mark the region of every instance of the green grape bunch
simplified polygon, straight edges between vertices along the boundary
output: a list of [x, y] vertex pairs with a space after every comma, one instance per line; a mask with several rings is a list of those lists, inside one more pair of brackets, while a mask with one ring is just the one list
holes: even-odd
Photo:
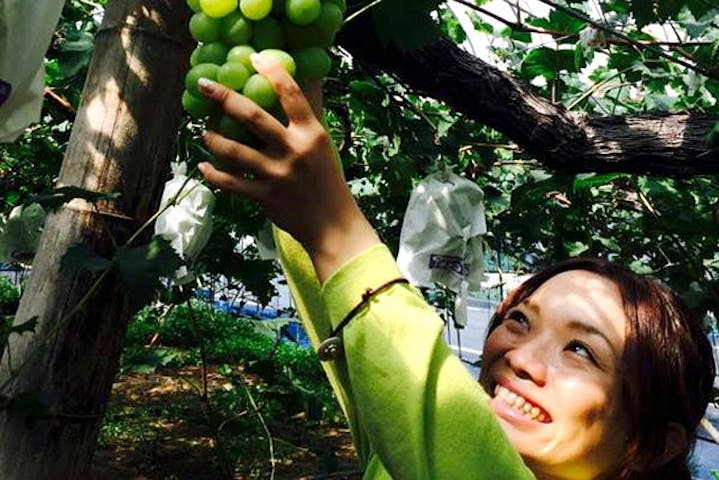
[[345, 0], [185, 0], [194, 13], [189, 22], [190, 35], [199, 43], [190, 56], [190, 69], [185, 76], [185, 90], [182, 96], [182, 105], [191, 117], [207, 119], [208, 124], [227, 137], [245, 142], [248, 134], [233, 120], [221, 114], [213, 103], [200, 95], [196, 82], [204, 76], [244, 95], [280, 119], [283, 114], [277, 96], [268, 80], [253, 69], [249, 58], [254, 52], [277, 59], [301, 86], [306, 81], [323, 79], [333, 66], [328, 51], [343, 23], [347, 6]]

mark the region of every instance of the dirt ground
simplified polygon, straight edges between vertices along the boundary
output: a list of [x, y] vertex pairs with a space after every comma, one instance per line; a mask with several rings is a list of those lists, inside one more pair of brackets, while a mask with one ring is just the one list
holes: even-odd
[[[332, 479], [360, 479], [361, 475], [348, 429], [343, 426], [304, 421], [301, 415], [267, 425], [272, 436], [275, 461], [274, 473], [270, 462], [269, 443], [266, 437], [254, 442], [234, 465], [234, 472], [228, 473], [230, 462], [224, 461], [216, 439], [207, 424], [204, 405], [200, 398], [201, 372], [197, 366], [173, 371], [165, 371], [148, 374], [125, 374], [116, 382], [108, 411], [111, 421], [106, 422], [93, 464], [93, 480], [203, 480], [300, 479], [309, 480]], [[224, 378], [211, 368], [208, 375], [208, 388], [211, 397], [223, 388]], [[244, 411], [237, 414], [237, 418], [246, 417], [252, 413]], [[230, 424], [225, 432], [232, 432]]]

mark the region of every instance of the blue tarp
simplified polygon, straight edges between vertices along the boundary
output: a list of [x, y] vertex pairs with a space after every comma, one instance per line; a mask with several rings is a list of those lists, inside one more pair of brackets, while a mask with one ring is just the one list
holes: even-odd
[[[246, 302], [240, 305], [235, 304], [224, 300], [213, 300], [212, 302], [215, 309], [229, 314], [235, 316], [247, 317], [257, 320], [269, 320], [279, 318], [281, 312], [275, 308], [264, 306], [251, 302]], [[305, 331], [299, 322], [291, 322], [281, 329], [281, 333], [283, 337], [303, 347], [310, 347], [311, 343]], [[206, 300], [211, 300], [211, 292], [206, 289], [197, 289], [194, 296]]]

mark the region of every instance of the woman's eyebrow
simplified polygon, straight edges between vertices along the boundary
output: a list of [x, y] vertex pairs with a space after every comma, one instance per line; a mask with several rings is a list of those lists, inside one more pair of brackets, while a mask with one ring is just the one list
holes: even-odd
[[533, 301], [529, 299], [525, 299], [520, 303], [513, 308], [521, 307], [519, 306], [524, 307], [536, 314], [539, 314], [541, 309], [540, 305]]
[[578, 320], [573, 320], [568, 323], [568, 327], [571, 329], [576, 330], [592, 335], [596, 336], [602, 339], [610, 348], [613, 354], [616, 356], [618, 352], [616, 347], [614, 343], [610, 340], [608, 336], [593, 324]]

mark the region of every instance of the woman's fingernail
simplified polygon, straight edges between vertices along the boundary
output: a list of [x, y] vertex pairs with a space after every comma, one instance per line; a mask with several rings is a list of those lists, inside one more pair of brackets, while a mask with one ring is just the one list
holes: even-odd
[[202, 162], [197, 165], [199, 171], [204, 175], [207, 169], [207, 164], [206, 162]]
[[215, 90], [216, 84], [215, 82], [207, 78], [203, 77], [198, 80], [198, 88], [208, 93], [212, 93]]
[[261, 64], [262, 62], [262, 55], [261, 55], [258, 53], [254, 53], [250, 55], [250, 59], [253, 64], [256, 65]]

